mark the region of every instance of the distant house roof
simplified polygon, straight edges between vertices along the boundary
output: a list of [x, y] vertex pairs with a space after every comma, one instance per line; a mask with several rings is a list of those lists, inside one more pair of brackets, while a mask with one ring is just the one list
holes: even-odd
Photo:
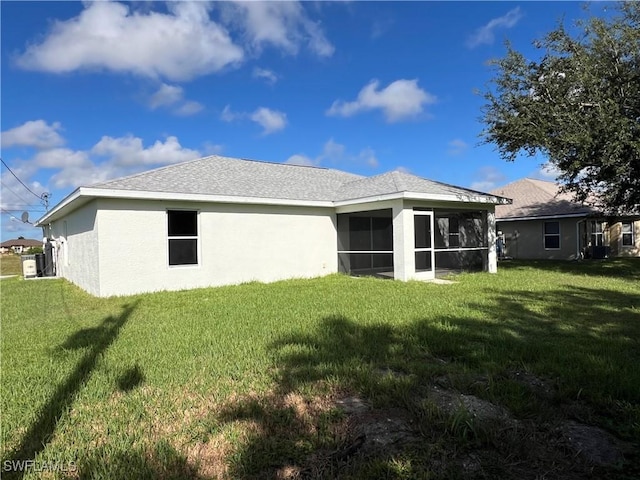
[[0, 248], [24, 247], [38, 247], [43, 245], [43, 242], [41, 240], [27, 239], [11, 239], [0, 243]]
[[333, 169], [231, 158], [216, 155], [164, 167], [78, 189], [57, 205], [35, 224], [39, 225], [54, 220], [94, 198], [105, 197], [146, 199], [180, 200], [204, 202], [251, 203], [332, 207], [341, 204], [386, 198], [407, 198], [499, 204], [509, 202], [503, 197], [436, 182], [398, 171], [367, 177]]
[[535, 179], [525, 178], [493, 190], [490, 193], [511, 198], [513, 203], [506, 205], [496, 205], [496, 220], [535, 218], [544, 217], [570, 217], [585, 216], [599, 213], [595, 208], [575, 202], [570, 194], [560, 192], [557, 183]]

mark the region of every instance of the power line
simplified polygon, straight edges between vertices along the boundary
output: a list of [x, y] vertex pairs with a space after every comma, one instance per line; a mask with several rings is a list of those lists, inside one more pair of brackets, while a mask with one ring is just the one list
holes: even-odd
[[19, 199], [25, 202], [25, 205], [30, 206], [35, 206], [37, 205], [29, 204], [27, 200], [26, 200], [20, 195], [13, 190], [3, 182], [0, 182], [1, 186], [8, 190], [12, 193]]
[[23, 186], [32, 194], [37, 198], [41, 200], [41, 196], [32, 191], [21, 179], [17, 177], [17, 176], [5, 162], [1, 157], [0, 160], [2, 163], [8, 170], [16, 179]]
[[8, 211], [3, 208], [0, 208], [0, 210], [4, 213], [17, 220], [24, 223], [27, 223], [31, 224], [31, 222], [23, 222], [23, 220], [17, 217]]
[[40, 196], [34, 192], [21, 180], [17, 176], [5, 162], [1, 157], [0, 160], [2, 163], [16, 179], [23, 186], [31, 193], [39, 199], [47, 211], [48, 211], [51, 194], [47, 192], [43, 192]]

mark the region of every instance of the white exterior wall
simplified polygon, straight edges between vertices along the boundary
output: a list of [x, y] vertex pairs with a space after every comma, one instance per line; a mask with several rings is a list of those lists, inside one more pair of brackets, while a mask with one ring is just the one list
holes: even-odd
[[[288, 278], [320, 276], [337, 272], [337, 265], [335, 215], [331, 209], [292, 207], [147, 201], [131, 201], [116, 199], [100, 199], [98, 216], [100, 252], [99, 269], [99, 296], [126, 295], [136, 293], [165, 290], [176, 290], [241, 283], [251, 281], [269, 282]], [[199, 211], [198, 222], [199, 266], [168, 266], [167, 209], [189, 209]]]
[[99, 270], [99, 255], [100, 244], [98, 240], [99, 232], [97, 217], [98, 202], [94, 200], [72, 212], [63, 219], [52, 223], [49, 235], [55, 239], [57, 244], [56, 261], [57, 276], [63, 277], [94, 295], [100, 295]]

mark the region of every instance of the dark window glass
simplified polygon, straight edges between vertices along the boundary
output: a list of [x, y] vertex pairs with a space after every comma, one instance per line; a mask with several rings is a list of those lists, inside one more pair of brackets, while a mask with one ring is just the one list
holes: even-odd
[[349, 219], [350, 241], [350, 250], [355, 251], [366, 251], [371, 250], [371, 226], [369, 217], [352, 217]]
[[622, 246], [633, 246], [633, 222], [622, 222]]
[[415, 252], [415, 264], [416, 271], [431, 271], [431, 252]]
[[548, 249], [559, 249], [560, 247], [560, 237], [557, 235], [547, 235], [549, 236], [545, 236], [545, 248]]
[[168, 210], [168, 236], [172, 237], [179, 236], [197, 236], [197, 211]]
[[197, 252], [197, 239], [169, 239], [169, 265], [192, 265], [198, 263]]
[[415, 241], [415, 248], [431, 248], [430, 216], [424, 215], [414, 215]]
[[371, 219], [372, 223], [372, 237], [373, 241], [372, 250], [381, 251], [393, 251], [393, 240], [392, 219], [390, 218], [374, 217]]
[[560, 233], [560, 229], [559, 222], [545, 222], [544, 227], [544, 231], [545, 235], [557, 235]]
[[[198, 241], [197, 237], [198, 233], [197, 220], [198, 216], [196, 211], [172, 210], [167, 211], [168, 221], [168, 241], [169, 265], [173, 266], [178, 265], [193, 265], [198, 264]], [[175, 238], [177, 237], [192, 237], [190, 238]]]

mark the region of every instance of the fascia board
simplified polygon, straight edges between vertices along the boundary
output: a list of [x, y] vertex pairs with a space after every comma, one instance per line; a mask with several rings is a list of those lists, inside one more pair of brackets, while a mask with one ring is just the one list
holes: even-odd
[[[72, 193], [36, 222], [36, 226], [41, 226], [82, 205], [91, 199], [98, 198], [111, 198], [145, 200], [158, 200], [179, 201], [203, 203], [219, 203], [252, 204], [282, 206], [296, 206], [333, 208], [333, 202], [327, 201], [277, 199], [257, 197], [231, 196], [200, 194], [178, 194], [169, 192], [135, 191], [81, 187]], [[73, 207], [70, 211], [69, 207]]]
[[513, 217], [503, 218], [496, 218], [497, 223], [498, 222], [527, 221], [542, 220], [558, 219], [569, 218], [585, 218], [593, 215], [594, 214], [582, 213], [580, 214], [568, 214], [558, 215], [536, 216]]

